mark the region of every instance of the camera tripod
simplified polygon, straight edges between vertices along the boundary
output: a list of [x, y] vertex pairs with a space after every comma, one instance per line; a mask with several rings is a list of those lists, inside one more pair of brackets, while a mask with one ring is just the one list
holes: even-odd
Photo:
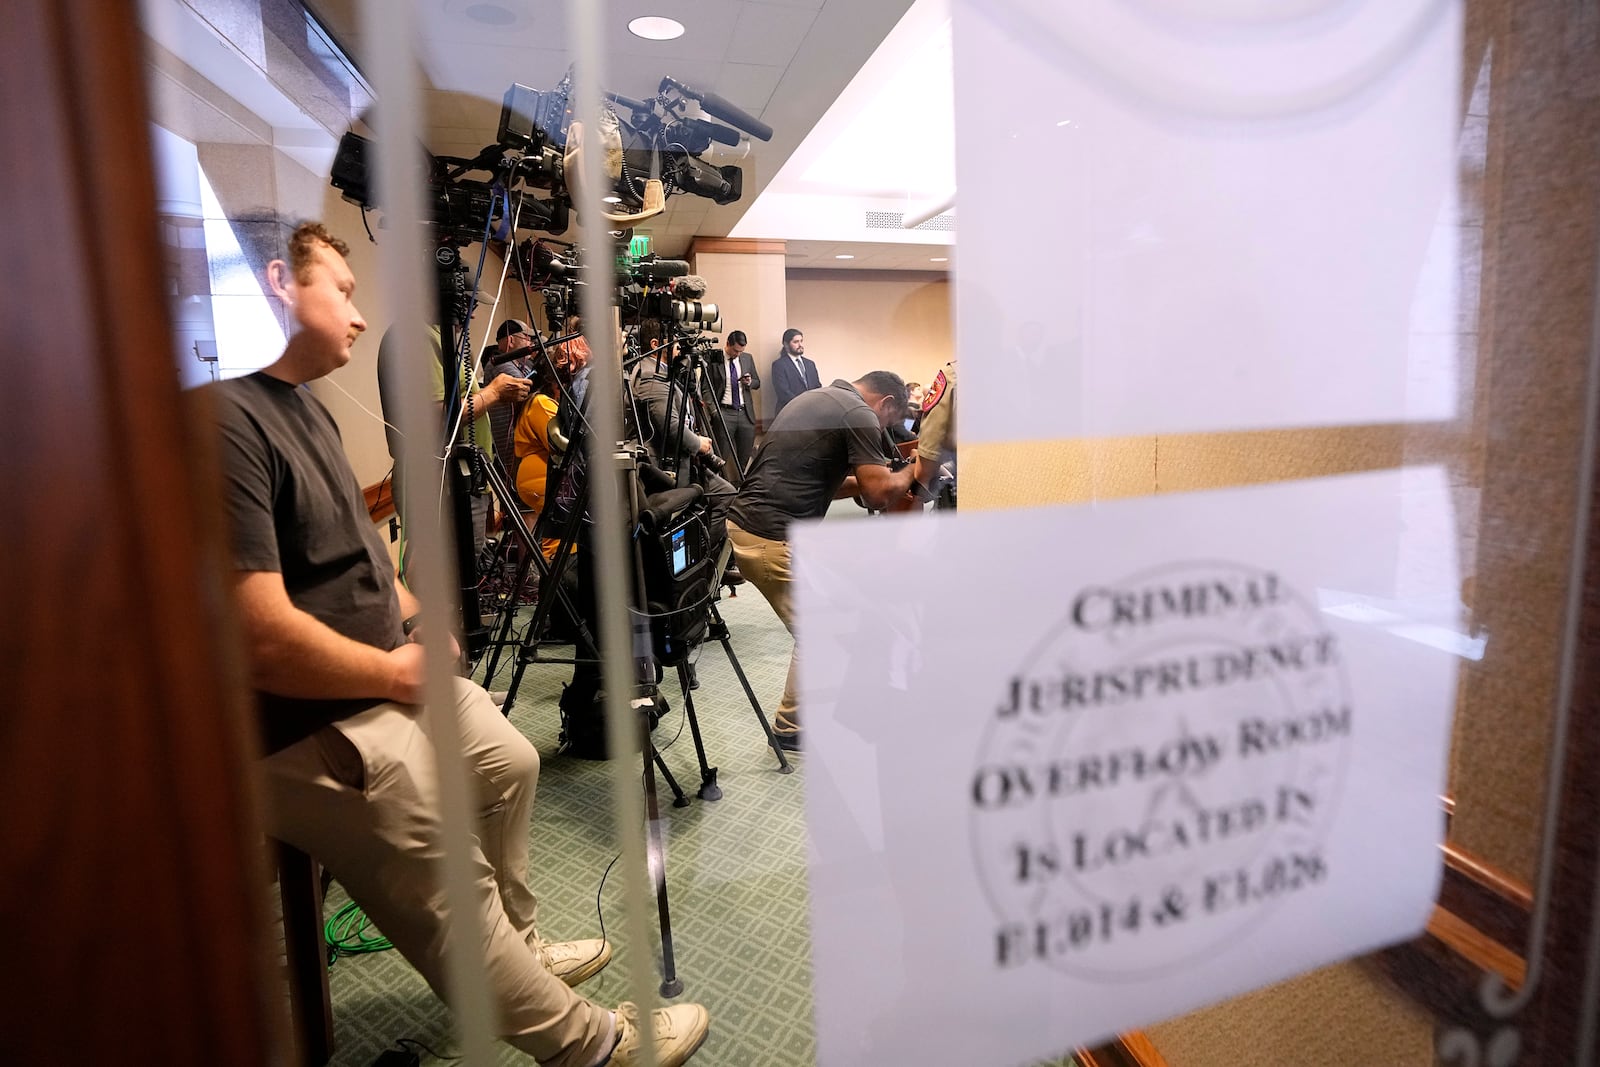
[[[586, 473], [573, 469], [582, 466], [582, 431], [574, 435], [560, 463], [550, 470], [545, 510], [531, 528], [520, 518], [512, 496], [501, 498], [512, 504], [508, 514], [522, 554], [512, 592], [502, 616], [484, 677], [497, 674], [503, 649], [516, 646], [515, 669], [508, 689], [507, 706], [512, 705], [529, 663], [598, 664], [597, 643], [562, 584], [582, 535], [587, 498]], [[660, 524], [691, 509], [700, 501], [698, 488], [670, 489], [647, 496], [640, 470], [646, 459], [638, 446], [623, 446], [612, 454], [613, 474], [620, 479], [633, 539], [636, 600], [644, 596], [646, 581], [640, 533], [659, 528]], [[704, 635], [693, 646], [701, 647], [705, 638], [719, 642], [777, 760], [780, 773], [791, 773], [792, 766], [773, 736], [769, 722], [733, 646], [730, 632], [717, 607], [718, 579], [731, 548], [724, 539], [719, 555], [707, 565], [704, 596], [679, 614], [702, 610], [708, 615]], [[699, 765], [701, 782], [697, 795], [708, 801], [721, 798], [716, 769], [708, 761], [694, 706], [687, 657], [692, 648], [678, 648], [671, 653]], [[564, 605], [577, 624], [574, 656], [549, 656], [546, 633], [556, 604]], [[536, 571], [539, 590], [534, 612], [519, 643], [510, 639], [515, 622], [515, 600]], [[631, 606], [636, 650], [650, 642], [650, 626], [659, 622], [637, 602]], [[658, 696], [654, 654], [641, 658], [638, 699]], [[663, 761], [650, 750], [674, 797], [674, 807], [687, 806], [687, 796]], [[543, 558], [538, 535], [554, 523], [562, 531], [552, 560]], [[563, 502], [558, 487], [570, 480], [580, 482], [578, 491]], [[501, 495], [510, 491], [491, 466], [491, 490]]]
[[[516, 582], [509, 594], [484, 678], [491, 678], [499, 668], [501, 649], [509, 646], [520, 590], [537, 570], [539, 593], [533, 616], [519, 645], [505, 706], [512, 707], [527, 665], [532, 662], [598, 664], [597, 644], [560, 585], [585, 527], [589, 485], [581, 417], [560, 462], [548, 472], [545, 507], [531, 528], [522, 519], [508, 485], [490, 463], [490, 489], [500, 495], [522, 551]], [[650, 615], [642, 536], [684, 529], [677, 521], [700, 502], [699, 487], [673, 488], [648, 496], [644, 490], [645, 452], [640, 446], [623, 445], [612, 451], [610, 475], [618, 479], [633, 536], [634, 597], [630, 607], [636, 668], [632, 706], [638, 714], [647, 827], [647, 861], [656, 892], [662, 947], [662, 997], [678, 996], [684, 987], [675, 970], [664, 848], [662, 843], [656, 783], [657, 771], [673, 793], [673, 807], [687, 807], [689, 799], [653, 742], [650, 732], [659, 716], [658, 663], [651, 627], [659, 619]], [[778, 761], [780, 774], [793, 772], [733, 649], [729, 632], [714, 603], [730, 545], [724, 540], [719, 556], [699, 560], [705, 583], [702, 600], [688, 605], [688, 610], [705, 610], [708, 620], [699, 641], [687, 647], [669, 645], [700, 770], [699, 799], [713, 802], [723, 796], [715, 768], [708, 760], [694, 705], [687, 656], [708, 637], [720, 642]], [[555, 604], [563, 603], [578, 625], [573, 658], [556, 658], [541, 654], [546, 630]], [[561, 529], [559, 545], [552, 560], [545, 561], [538, 534], [554, 527]]]

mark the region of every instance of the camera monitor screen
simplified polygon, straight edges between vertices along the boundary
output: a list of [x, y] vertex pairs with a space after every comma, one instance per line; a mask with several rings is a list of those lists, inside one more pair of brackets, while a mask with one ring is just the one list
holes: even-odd
[[692, 561], [686, 526], [681, 526], [670, 533], [670, 552], [672, 563], [672, 572], [675, 577], [684, 573]]

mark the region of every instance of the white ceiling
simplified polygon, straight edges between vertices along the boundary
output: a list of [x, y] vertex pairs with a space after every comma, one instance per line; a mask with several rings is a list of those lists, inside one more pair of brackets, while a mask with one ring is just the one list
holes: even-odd
[[842, 242], [954, 243], [954, 230], [886, 231], [869, 224], [868, 215], [921, 216], [926, 208], [949, 201], [955, 192], [954, 105], [949, 7], [946, 0], [917, 0], [812, 130], [732, 231], [734, 237], [799, 239]]
[[[755, 141], [744, 161], [744, 195], [739, 203], [722, 207], [690, 194], [672, 198], [664, 215], [643, 227], [663, 254], [681, 255], [694, 235], [725, 236], [731, 231], [909, 8], [912, 0], [615, 0], [607, 5], [607, 88], [638, 99], [653, 96], [663, 75], [718, 94], [774, 128], [772, 142]], [[494, 139], [502, 95], [514, 81], [542, 90], [553, 87], [571, 63], [565, 4], [556, 0], [416, 0], [421, 33], [426, 43], [422, 60], [428, 84], [426, 141], [434, 152], [447, 155], [472, 155]], [[359, 0], [305, 0], [311, 10], [359, 66], [364, 65]], [[665, 15], [684, 23], [688, 32], [676, 41], [650, 42], [631, 36], [625, 25], [640, 15]]]

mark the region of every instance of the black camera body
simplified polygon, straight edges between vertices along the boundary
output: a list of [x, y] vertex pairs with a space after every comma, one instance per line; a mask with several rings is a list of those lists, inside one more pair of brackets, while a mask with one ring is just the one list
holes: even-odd
[[[426, 198], [431, 223], [438, 229], [441, 242], [463, 245], [483, 240], [487, 233], [510, 230], [515, 216], [515, 229], [535, 229], [554, 234], [564, 233], [570, 222], [570, 204], [563, 198], [541, 199], [527, 195], [518, 199], [497, 192], [492, 182], [453, 176], [444, 160], [424, 153]], [[341, 139], [330, 173], [330, 184], [341, 191], [344, 198], [368, 210], [379, 206], [373, 196], [370, 164], [372, 141], [349, 131]]]
[[502, 147], [528, 152], [538, 152], [547, 144], [565, 148], [567, 131], [573, 116], [570, 104], [570, 76], [563, 79], [554, 90], [540, 91], [521, 84], [513, 84], [504, 95], [497, 131], [497, 141]]
[[[503, 96], [495, 142], [470, 159], [434, 156], [422, 150], [431, 220], [443, 243], [468, 244], [493, 236], [514, 241], [518, 230], [563, 234], [570, 224], [571, 197], [566, 185], [564, 153], [573, 116], [570, 71], [553, 90], [539, 90], [516, 83]], [[686, 191], [724, 206], [742, 198], [742, 170], [736, 166], [715, 166], [699, 158], [715, 144], [738, 145], [742, 129], [769, 140], [771, 129], [711, 93], [700, 93], [667, 77], [656, 98], [646, 103], [608, 94], [610, 100], [628, 114], [626, 118], [612, 107], [623, 162], [612, 191], [630, 211], [642, 207], [646, 180], [659, 175], [665, 197]], [[372, 190], [369, 140], [350, 131], [341, 140], [330, 174], [330, 183], [363, 209], [379, 207]], [[706, 323], [715, 318], [714, 304], [710, 313], [688, 306], [677, 309], [678, 321]], [[691, 100], [736, 129], [688, 113], [686, 102]], [[547, 199], [526, 195], [529, 188], [551, 192]], [[471, 172], [488, 172], [490, 180], [465, 177]]]
[[705, 520], [705, 504], [697, 498], [671, 517], [662, 529], [648, 533], [641, 546], [645, 598], [656, 659], [665, 667], [675, 666], [704, 641], [709, 624], [710, 595], [717, 577]]

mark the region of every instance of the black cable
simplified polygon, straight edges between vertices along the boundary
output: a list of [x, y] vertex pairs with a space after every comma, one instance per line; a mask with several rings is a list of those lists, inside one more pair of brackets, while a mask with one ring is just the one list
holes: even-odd
[[722, 583], [718, 581], [712, 584], [706, 594], [698, 600], [692, 603], [681, 607], [668, 609], [658, 612], [638, 611], [639, 617], [650, 620], [661, 619], [667, 619], [680, 614], [686, 614], [720, 598], [718, 593]]
[[660, 754], [664, 753], [668, 750], [678, 741], [682, 734], [687, 715], [680, 710], [680, 720], [678, 728], [673, 737], [664, 745], [657, 748], [655, 753]]
[[[600, 880], [596, 894], [596, 905], [597, 919], [600, 927], [602, 947], [602, 952], [607, 942], [601, 899], [605, 883], [612, 869], [621, 856], [620, 850], [607, 865]], [[598, 954], [585, 964], [598, 958]]]
[[[392, 463], [390, 467], [378, 485], [377, 492], [377, 497], [381, 499], [384, 487], [391, 484], [395, 473], [395, 467]], [[393, 495], [391, 489], [391, 500]]]
[[447, 1061], [454, 1061], [462, 1059], [463, 1055], [446, 1056], [437, 1052], [420, 1040], [409, 1038], [398, 1038], [394, 1044], [402, 1048], [414, 1045], [436, 1059]]

